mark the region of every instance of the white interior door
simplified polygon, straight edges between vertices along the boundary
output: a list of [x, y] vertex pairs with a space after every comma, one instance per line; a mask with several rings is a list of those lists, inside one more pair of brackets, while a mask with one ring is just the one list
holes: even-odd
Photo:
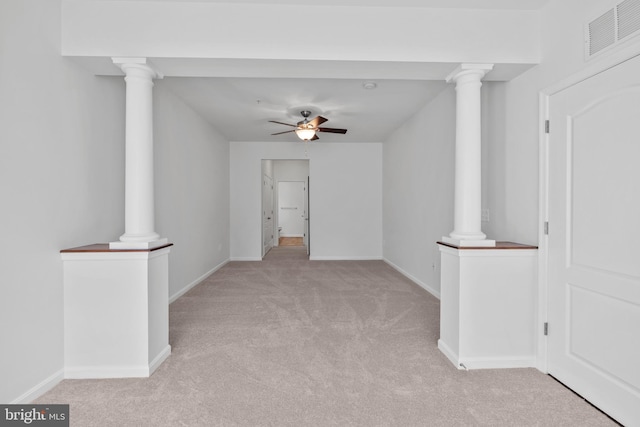
[[305, 207], [305, 183], [301, 181], [280, 181], [278, 184], [278, 226], [282, 228], [280, 236], [285, 237], [304, 237], [305, 221], [306, 216]]
[[305, 215], [304, 222], [304, 244], [307, 249], [307, 255], [311, 254], [310, 253], [309, 232], [309, 184], [310, 180], [308, 176], [306, 185], [304, 189], [305, 194], [304, 195], [304, 211]]
[[550, 97], [549, 182], [548, 364], [548, 372], [623, 424], [640, 425], [640, 128], [640, 58], [635, 58], [562, 91]]
[[274, 195], [273, 182], [272, 178], [266, 175], [263, 175], [262, 203], [263, 219], [263, 256], [274, 246], [274, 218], [273, 203]]

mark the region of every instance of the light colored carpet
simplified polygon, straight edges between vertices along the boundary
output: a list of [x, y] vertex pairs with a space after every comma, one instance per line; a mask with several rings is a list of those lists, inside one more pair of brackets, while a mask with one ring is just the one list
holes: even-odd
[[435, 347], [439, 333], [439, 301], [381, 261], [308, 261], [304, 248], [282, 247], [272, 249], [263, 262], [231, 262], [170, 306], [170, 341], [174, 353], [149, 379], [65, 380], [36, 403], [70, 403], [71, 425], [78, 426], [449, 426], [463, 425], [560, 426], [607, 426], [615, 423], [555, 381], [535, 369], [459, 371]]

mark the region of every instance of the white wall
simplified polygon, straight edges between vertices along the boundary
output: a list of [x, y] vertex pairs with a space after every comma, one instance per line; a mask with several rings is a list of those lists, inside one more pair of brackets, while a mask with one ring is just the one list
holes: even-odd
[[[456, 62], [536, 63], [539, 59], [538, 28], [538, 13], [534, 11], [518, 11], [375, 7], [359, 7], [324, 5], [237, 4], [212, 2], [86, 1], [69, 0], [64, 3], [64, 26], [62, 35], [65, 55], [90, 56], [131, 56], [201, 58], [246, 58], [310, 60]], [[315, 22], [330, 22], [330, 31], [324, 31], [321, 37], [304, 37], [310, 31], [306, 20], [294, 20], [292, 16], [312, 16]]]
[[[323, 143], [308, 143], [309, 172], [310, 176], [311, 254], [311, 259], [380, 259], [382, 255], [382, 143]], [[261, 253], [260, 243], [261, 223], [261, 178], [261, 159], [306, 159], [304, 143], [241, 142], [231, 142], [231, 258], [238, 260], [259, 260]]]
[[[96, 77], [70, 60], [60, 56], [60, 2], [49, 0], [10, 0], [0, 2], [0, 127], [2, 134], [0, 149], [0, 193], [4, 197], [0, 214], [4, 243], [0, 249], [0, 320], [3, 346], [0, 355], [0, 402], [27, 401], [61, 379], [63, 366], [63, 294], [60, 249], [93, 243], [117, 240], [124, 230], [124, 80], [120, 77]], [[154, 91], [155, 124], [156, 230], [175, 244], [170, 255], [170, 295], [177, 295], [229, 257], [229, 150], [227, 141], [157, 81]]]
[[539, 130], [541, 125], [539, 115], [539, 91], [593, 64], [606, 60], [606, 55], [588, 62], [584, 58], [583, 30], [586, 23], [621, 1], [615, 0], [550, 0], [541, 13], [541, 40], [544, 61], [539, 65], [508, 83], [491, 84], [487, 95], [493, 102], [489, 105], [490, 117], [488, 147], [491, 165], [487, 198], [491, 214], [491, 222], [483, 229], [493, 238], [537, 245], [540, 222], [538, 213], [539, 181]]
[[61, 378], [63, 365], [63, 302], [62, 269], [59, 250], [85, 244], [115, 240], [124, 230], [123, 190], [124, 186], [124, 81], [120, 79], [94, 77], [71, 61], [60, 56], [60, 2], [49, 0], [3, 0], [0, 4], [0, 190], [3, 199], [0, 214], [3, 243], [0, 247], [0, 323], [2, 330], [2, 349], [0, 353], [0, 403], [29, 400], [34, 387], [50, 385]]
[[436, 243], [443, 235], [447, 235], [453, 230], [453, 202], [455, 131], [455, 94], [453, 86], [448, 86], [443, 92], [417, 113], [384, 143], [384, 182], [383, 187], [384, 237], [384, 259], [436, 296], [440, 296], [440, 255]]
[[169, 296], [173, 300], [227, 261], [229, 257], [229, 143], [220, 133], [163, 85], [163, 80], [157, 80], [154, 89], [154, 130], [156, 230], [162, 237], [167, 237], [173, 244], [169, 260]]

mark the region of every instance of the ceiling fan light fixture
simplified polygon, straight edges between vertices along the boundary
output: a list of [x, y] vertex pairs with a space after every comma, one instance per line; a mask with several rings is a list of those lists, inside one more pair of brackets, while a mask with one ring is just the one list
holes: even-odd
[[306, 128], [302, 127], [296, 129], [295, 132], [299, 139], [303, 140], [304, 141], [308, 141], [315, 137], [316, 131], [316, 129], [312, 128]]

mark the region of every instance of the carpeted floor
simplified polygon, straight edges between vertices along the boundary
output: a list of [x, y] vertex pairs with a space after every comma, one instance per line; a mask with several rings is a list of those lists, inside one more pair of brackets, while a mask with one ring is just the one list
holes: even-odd
[[308, 261], [304, 247], [280, 247], [272, 249], [263, 262], [231, 262], [170, 306], [170, 342], [174, 352], [150, 379], [65, 380], [36, 403], [70, 403], [72, 426], [441, 426], [474, 425], [497, 426], [598, 426], [615, 425], [612, 421], [548, 376], [534, 369], [458, 371], [438, 350], [436, 344], [439, 333], [439, 301], [381, 261]]

